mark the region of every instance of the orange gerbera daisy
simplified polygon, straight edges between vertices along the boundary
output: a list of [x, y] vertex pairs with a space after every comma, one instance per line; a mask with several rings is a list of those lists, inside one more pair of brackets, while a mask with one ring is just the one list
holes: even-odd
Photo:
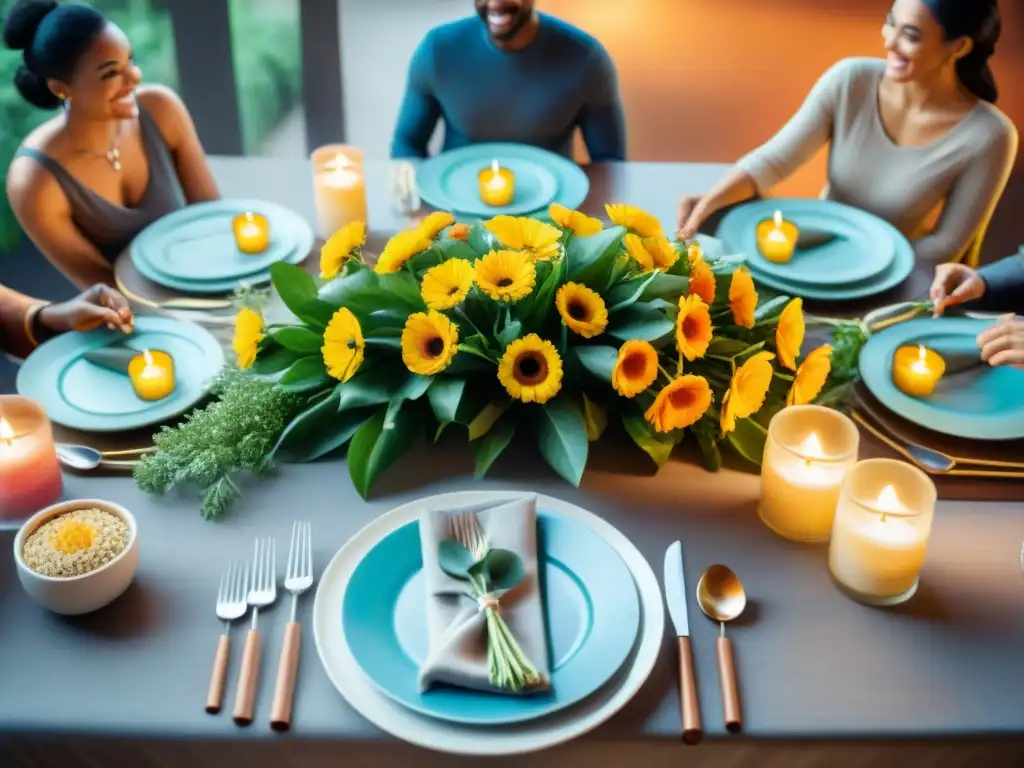
[[641, 239], [637, 234], [629, 233], [624, 238], [623, 242], [629, 255], [647, 271], [656, 269], [665, 270], [673, 266], [679, 257], [679, 253], [667, 238], [660, 236]]
[[728, 296], [733, 318], [736, 325], [749, 329], [754, 327], [755, 321], [755, 312], [758, 302], [758, 298], [751, 275], [747, 267], [741, 266], [733, 272]]
[[630, 205], [620, 204], [607, 204], [605, 208], [609, 219], [616, 225], [621, 226], [643, 238], [661, 237], [664, 233], [661, 225], [657, 218], [648, 212]]
[[598, 219], [590, 217], [578, 211], [570, 209], [558, 203], [551, 203], [548, 212], [550, 217], [554, 223], [578, 236], [591, 236], [603, 230], [603, 223]]
[[649, 342], [641, 340], [628, 340], [620, 347], [617, 359], [613, 368], [611, 383], [615, 390], [624, 397], [631, 398], [648, 389], [654, 382], [658, 373], [658, 353]]
[[680, 299], [680, 306], [676, 321], [676, 341], [679, 352], [684, 356], [686, 360], [691, 362], [704, 356], [712, 339], [712, 323], [709, 308], [699, 296], [691, 295]]
[[717, 288], [715, 276], [707, 262], [701, 259], [695, 261], [691, 260], [688, 294], [698, 296], [709, 306], [714, 302]]
[[796, 361], [799, 356], [805, 333], [805, 323], [802, 308], [802, 299], [798, 297], [791, 300], [786, 306], [781, 313], [775, 335], [778, 358], [781, 365], [790, 370], [796, 370]]
[[659, 432], [664, 433], [694, 425], [706, 412], [712, 403], [712, 392], [706, 378], [689, 374], [678, 377], [667, 385], [660, 391], [652, 405], [645, 414], [645, 419]]
[[832, 347], [825, 345], [810, 352], [796, 371], [794, 382], [787, 396], [786, 406], [803, 405], [812, 402], [820, 393], [830, 372]]
[[729, 433], [735, 430], [737, 419], [747, 418], [759, 411], [763, 405], [774, 373], [771, 361], [776, 356], [769, 352], [759, 352], [746, 361], [733, 375], [730, 386], [723, 399], [721, 413], [721, 428], [724, 433]]

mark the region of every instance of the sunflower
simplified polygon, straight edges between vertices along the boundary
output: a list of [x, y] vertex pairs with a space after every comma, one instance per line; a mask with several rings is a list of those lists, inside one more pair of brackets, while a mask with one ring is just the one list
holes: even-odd
[[741, 327], [749, 329], [753, 328], [755, 323], [755, 312], [758, 301], [758, 297], [748, 267], [741, 266], [733, 272], [728, 295], [730, 306], [735, 324]]
[[468, 240], [470, 229], [469, 225], [464, 223], [456, 223], [451, 226], [448, 233], [448, 237], [455, 240], [464, 241]]
[[432, 244], [431, 237], [420, 228], [399, 232], [388, 241], [375, 266], [375, 271], [380, 274], [388, 274], [398, 272], [414, 256], [429, 249]]
[[333, 234], [325, 243], [321, 249], [320, 260], [320, 277], [324, 279], [334, 279], [339, 273], [342, 266], [347, 259], [351, 257], [356, 249], [362, 247], [366, 241], [366, 231], [365, 222], [355, 221], [346, 225]]
[[611, 383], [615, 390], [621, 395], [627, 398], [632, 398], [644, 391], [654, 383], [658, 373], [658, 353], [649, 342], [641, 340], [628, 340], [620, 347], [617, 359], [613, 368]]
[[679, 253], [671, 243], [664, 236], [650, 237], [641, 239], [637, 234], [629, 233], [624, 238], [624, 244], [630, 256], [642, 266], [646, 272], [656, 269], [666, 270], [673, 266], [679, 257]]
[[455, 220], [451, 213], [443, 211], [437, 211], [428, 215], [420, 222], [419, 229], [431, 239], [436, 238], [439, 233], [444, 229], [454, 224]]
[[578, 236], [591, 236], [603, 230], [603, 223], [598, 219], [589, 217], [578, 211], [572, 210], [557, 203], [551, 203], [548, 212], [551, 219], [560, 227], [569, 231]]
[[709, 308], [699, 296], [691, 295], [680, 299], [679, 310], [676, 320], [676, 341], [679, 352], [690, 362], [701, 358], [705, 355], [712, 339], [712, 323]]
[[535, 334], [531, 334], [514, 341], [507, 347], [498, 367], [498, 378], [510, 396], [524, 402], [545, 403], [557, 394], [561, 387], [563, 372], [562, 360], [553, 344]]
[[456, 325], [440, 312], [431, 310], [412, 314], [408, 318], [401, 334], [402, 359], [409, 370], [414, 373], [426, 376], [434, 375], [444, 370], [451, 362], [457, 350], [458, 340], [458, 330]]
[[232, 348], [236, 355], [236, 364], [239, 369], [249, 369], [253, 364], [257, 356], [259, 344], [264, 337], [264, 322], [260, 313], [248, 307], [242, 307], [236, 317]]
[[811, 402], [816, 398], [823, 388], [831, 369], [831, 362], [832, 346], [825, 345], [810, 352], [796, 371], [794, 382], [787, 396], [786, 406], [803, 405]]
[[699, 296], [706, 304], [711, 305], [715, 299], [717, 286], [715, 276], [707, 262], [702, 259], [695, 261], [691, 260], [688, 294], [692, 296]]
[[641, 209], [626, 204], [607, 204], [605, 208], [609, 219], [616, 225], [621, 226], [643, 238], [661, 237], [664, 233], [661, 224], [655, 216]]
[[452, 258], [428, 269], [423, 276], [421, 283], [421, 295], [428, 308], [434, 310], [444, 310], [453, 308], [463, 301], [472, 286], [474, 278], [474, 267], [469, 261], [459, 258]]
[[771, 361], [775, 356], [769, 352], [759, 352], [746, 361], [733, 375], [730, 386], [723, 399], [721, 414], [721, 428], [724, 433], [729, 433], [735, 430], [737, 419], [748, 418], [759, 410], [763, 406], [773, 375]]
[[651, 407], [645, 412], [645, 419], [658, 432], [665, 433], [693, 425], [705, 414], [712, 402], [712, 392], [710, 386], [704, 377], [693, 375], [683, 375], [672, 381], [660, 391]]
[[535, 260], [548, 260], [558, 255], [560, 247], [559, 243], [562, 233], [558, 228], [533, 218], [499, 215], [484, 223], [485, 228], [495, 235], [505, 248], [526, 252]]
[[603, 333], [608, 323], [608, 314], [604, 300], [598, 293], [581, 284], [569, 282], [559, 288], [555, 298], [558, 311], [567, 327], [575, 333], [585, 338], [592, 338]]
[[777, 353], [780, 364], [790, 370], [796, 370], [796, 360], [799, 356], [805, 332], [805, 324], [802, 309], [802, 299], [798, 297], [791, 300], [783, 310], [780, 316], [775, 336]]
[[477, 284], [492, 300], [506, 302], [515, 302], [529, 295], [534, 288], [536, 277], [535, 265], [528, 255], [520, 251], [502, 250], [490, 252], [475, 262], [475, 272]]
[[324, 334], [324, 342], [321, 352], [329, 375], [342, 382], [348, 381], [358, 370], [364, 359], [365, 342], [359, 321], [349, 309], [343, 307], [336, 311], [329, 322]]

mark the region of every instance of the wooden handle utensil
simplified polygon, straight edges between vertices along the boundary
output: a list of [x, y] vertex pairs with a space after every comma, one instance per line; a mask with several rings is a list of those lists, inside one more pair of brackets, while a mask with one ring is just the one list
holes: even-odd
[[218, 714], [221, 710], [226, 679], [229, 654], [229, 636], [225, 633], [220, 636], [214, 659], [205, 711], [210, 714]]
[[300, 623], [292, 621], [287, 624], [279, 663], [270, 722], [272, 729], [276, 731], [285, 731], [289, 729], [293, 706], [301, 639]]
[[737, 687], [732, 644], [728, 637], [720, 636], [716, 642], [720, 682], [723, 704], [723, 713], [726, 730], [734, 734], [741, 729], [741, 720], [739, 696]]
[[702, 737], [702, 727], [693, 664], [691, 644], [690, 638], [686, 636], [677, 637], [679, 653], [679, 683], [683, 733], [682, 738], [684, 743], [692, 745], [699, 743]]
[[252, 724], [259, 674], [260, 636], [258, 630], [250, 630], [247, 635], [243, 655], [233, 717], [236, 724], [242, 726]]

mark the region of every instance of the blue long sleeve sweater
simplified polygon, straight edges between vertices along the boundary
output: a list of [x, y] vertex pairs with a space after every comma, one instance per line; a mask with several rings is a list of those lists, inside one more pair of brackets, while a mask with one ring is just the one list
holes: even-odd
[[1021, 252], [1014, 256], [1007, 257], [982, 268], [978, 271], [986, 283], [986, 291], [982, 298], [969, 304], [968, 308], [979, 311], [985, 311], [1024, 314], [1024, 246]]

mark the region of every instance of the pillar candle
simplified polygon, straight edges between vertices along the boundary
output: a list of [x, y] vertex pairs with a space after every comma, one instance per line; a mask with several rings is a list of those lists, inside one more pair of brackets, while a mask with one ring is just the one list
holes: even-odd
[[343, 145], [327, 145], [314, 151], [311, 157], [314, 177], [314, 198], [318, 233], [321, 238], [327, 239], [344, 226], [354, 221], [367, 222], [367, 204], [363, 152], [355, 147]]
[[31, 399], [15, 396], [0, 396], [0, 519], [17, 519], [32, 514], [56, 501], [62, 492], [62, 476], [56, 454], [51, 423], [40, 405]]

